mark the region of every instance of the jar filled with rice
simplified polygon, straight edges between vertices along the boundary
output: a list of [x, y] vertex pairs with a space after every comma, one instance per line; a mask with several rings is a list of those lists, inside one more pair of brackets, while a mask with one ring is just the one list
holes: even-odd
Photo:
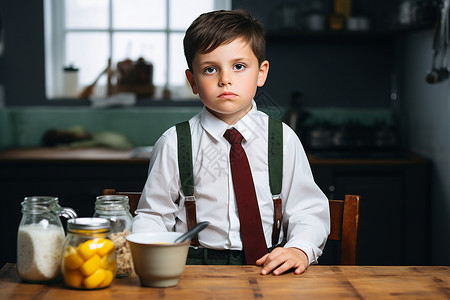
[[58, 197], [42, 196], [25, 197], [21, 204], [22, 208], [22, 218], [18, 229], [17, 242], [17, 269], [19, 277], [22, 281], [36, 283], [47, 283], [57, 281], [61, 278], [61, 256], [65, 235], [63, 227], [59, 217], [64, 216], [68, 218], [73, 218], [77, 216], [73, 209], [61, 207], [58, 203]]

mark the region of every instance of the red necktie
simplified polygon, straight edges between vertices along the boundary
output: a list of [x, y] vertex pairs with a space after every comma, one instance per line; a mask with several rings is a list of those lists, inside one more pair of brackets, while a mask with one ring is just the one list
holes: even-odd
[[262, 227], [262, 224], [257, 199], [251, 172], [247, 157], [241, 143], [243, 137], [235, 128], [226, 130], [224, 136], [231, 145], [230, 156], [230, 160], [233, 184], [237, 203], [240, 222], [240, 228], [242, 241], [247, 264], [254, 265], [256, 261], [268, 252]]

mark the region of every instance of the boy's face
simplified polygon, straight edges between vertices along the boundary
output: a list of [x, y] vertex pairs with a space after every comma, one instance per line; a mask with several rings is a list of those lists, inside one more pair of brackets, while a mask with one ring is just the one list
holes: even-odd
[[223, 121], [231, 125], [236, 123], [252, 109], [252, 100], [256, 92], [257, 87], [263, 86], [267, 77], [269, 63], [265, 60], [260, 66], [257, 59], [248, 43], [242, 39], [238, 38], [230, 43], [221, 45], [211, 52], [204, 54], [197, 53], [192, 63], [193, 71], [186, 70], [186, 75], [194, 94], [198, 94], [204, 105], [210, 112]]

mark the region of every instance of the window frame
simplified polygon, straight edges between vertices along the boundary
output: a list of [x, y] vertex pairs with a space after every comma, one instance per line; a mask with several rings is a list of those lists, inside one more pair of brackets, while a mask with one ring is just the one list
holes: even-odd
[[[166, 57], [165, 88], [169, 85], [171, 69], [170, 52], [171, 47], [170, 36], [175, 33], [184, 34], [185, 30], [170, 28], [170, 14], [171, 0], [165, 0], [166, 10], [166, 23], [164, 29], [113, 29], [113, 17], [112, 4], [113, 0], [107, 0], [109, 3], [108, 15], [109, 13], [109, 23], [107, 29], [65, 29], [65, 0], [44, 0], [44, 14], [45, 30], [44, 34], [45, 42], [45, 88], [46, 98], [50, 100], [56, 100], [61, 99], [61, 89], [63, 85], [63, 69], [66, 64], [65, 61], [66, 48], [65, 39], [67, 33], [72, 32], [98, 32], [107, 33], [109, 38], [108, 51], [108, 57], [113, 57], [113, 35], [116, 33], [163, 33], [166, 37]], [[225, 9], [232, 9], [231, 0], [214, 0], [214, 9], [224, 8]]]

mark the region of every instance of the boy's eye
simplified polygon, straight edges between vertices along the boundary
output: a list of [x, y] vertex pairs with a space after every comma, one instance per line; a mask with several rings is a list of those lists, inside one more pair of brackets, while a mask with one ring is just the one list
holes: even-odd
[[217, 71], [216, 70], [214, 67], [213, 67], [208, 67], [204, 69], [204, 73], [207, 74], [212, 74]]
[[238, 71], [240, 71], [246, 68], [245, 67], [243, 64], [236, 64], [235, 66], [234, 64], [234, 69]]

